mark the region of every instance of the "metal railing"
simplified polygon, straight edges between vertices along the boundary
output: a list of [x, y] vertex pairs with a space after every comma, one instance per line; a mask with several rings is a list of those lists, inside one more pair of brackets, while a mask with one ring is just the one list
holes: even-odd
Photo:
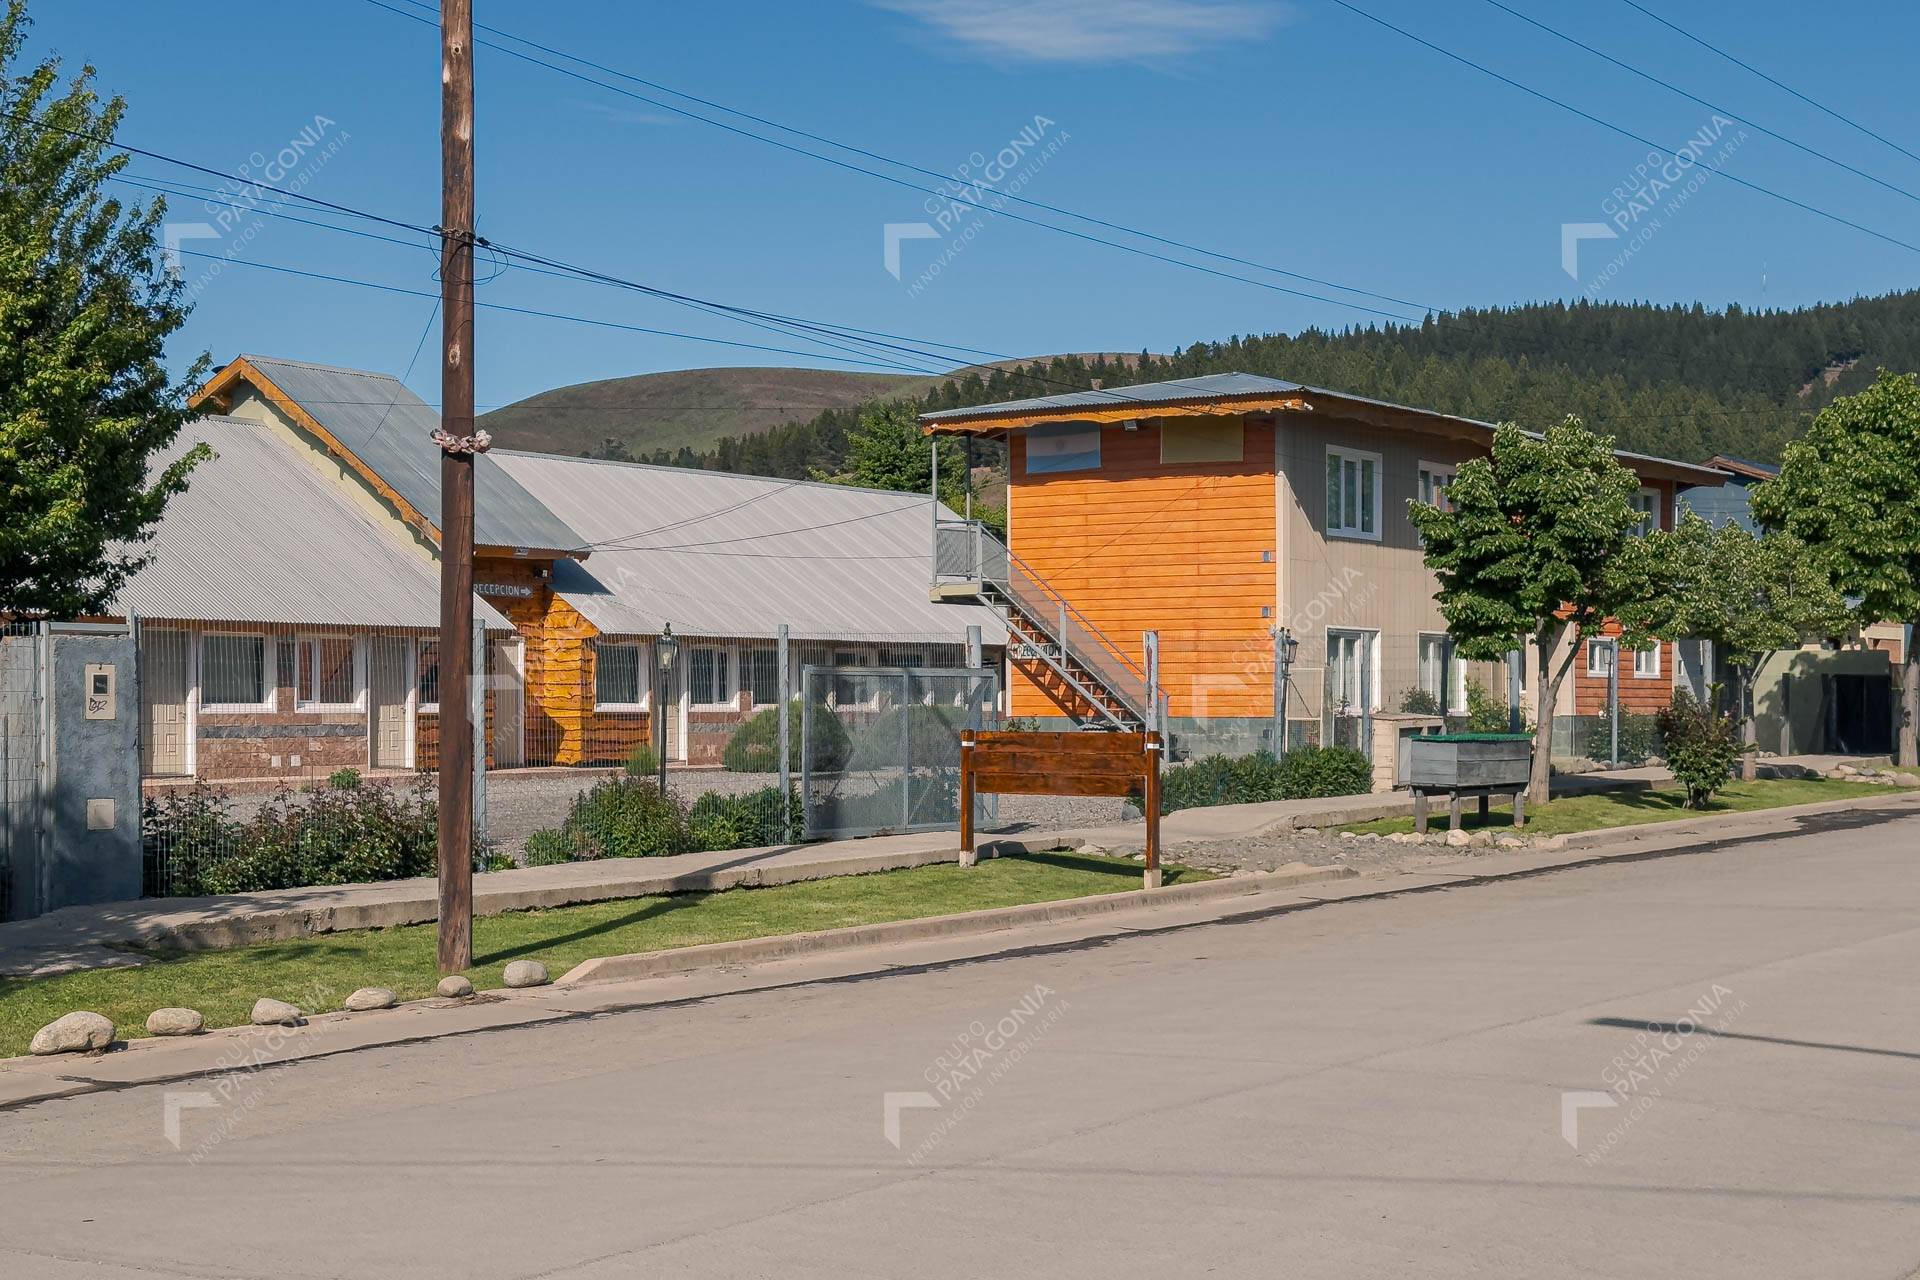
[[1142, 665], [1127, 654], [978, 521], [940, 520], [935, 525], [934, 584], [961, 582], [977, 583], [985, 594], [998, 595], [1045, 639], [1037, 658], [1047, 662], [1063, 679], [1078, 685], [1067, 664], [1085, 669], [1101, 688], [1081, 691], [1112, 720], [1121, 721], [1100, 704], [1099, 693], [1120, 704], [1134, 723], [1123, 727], [1138, 728], [1151, 724], [1155, 698], [1149, 694], [1147, 675]]

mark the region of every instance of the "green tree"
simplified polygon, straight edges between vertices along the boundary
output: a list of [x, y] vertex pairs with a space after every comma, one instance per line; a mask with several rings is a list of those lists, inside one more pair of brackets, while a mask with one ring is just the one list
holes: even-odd
[[[1889, 621], [1920, 623], [1920, 466], [1920, 383], [1913, 374], [1895, 375], [1882, 370], [1867, 390], [1835, 400], [1820, 411], [1806, 437], [1787, 448], [1780, 476], [1753, 489], [1750, 507], [1765, 526], [1797, 536], [1838, 589], [1854, 599], [1853, 614], [1862, 623]], [[1898, 762], [1908, 768], [1920, 763], [1915, 725], [1920, 724], [1920, 655], [1911, 642], [1906, 647], [1898, 712]]]
[[179, 382], [170, 381], [163, 363], [164, 343], [187, 318], [183, 282], [166, 265], [161, 252], [162, 200], [141, 208], [109, 195], [103, 185], [128, 162], [110, 143], [125, 108], [122, 100], [100, 101], [88, 66], [62, 88], [58, 59], [15, 73], [28, 25], [25, 0], [8, 0], [0, 25], [0, 335], [0, 616], [67, 616], [100, 611], [145, 559], [137, 550], [204, 450], [196, 449], [150, 476], [151, 456], [170, 445], [190, 415], [185, 398], [207, 368], [204, 355]]
[[1639, 533], [1643, 517], [1632, 506], [1639, 479], [1614, 458], [1612, 438], [1595, 435], [1573, 416], [1535, 437], [1508, 423], [1497, 428], [1490, 456], [1463, 462], [1447, 494], [1450, 509], [1414, 502], [1409, 513], [1425, 542], [1425, 560], [1440, 582], [1437, 601], [1463, 658], [1494, 661], [1526, 638], [1536, 646], [1540, 723], [1533, 750], [1530, 798], [1537, 804], [1546, 801], [1550, 774], [1551, 712], [1584, 635], [1595, 634], [1609, 617], [1620, 620], [1622, 650], [1640, 647], [1672, 627], [1670, 594], [1660, 579], [1654, 543]]
[[[929, 492], [933, 482], [933, 454], [939, 450], [939, 500], [955, 511], [966, 509], [970, 482], [963, 443], [950, 437], [931, 439], [922, 433], [913, 405], [899, 401], [869, 404], [861, 411], [858, 423], [847, 435], [847, 471], [840, 475], [820, 477], [867, 487], [922, 494]], [[973, 505], [975, 516], [1004, 532], [1004, 511], [985, 507], [976, 500]]]
[[1673, 533], [1659, 537], [1664, 575], [1671, 583], [1677, 633], [1710, 641], [1734, 676], [1734, 705], [1745, 753], [1743, 776], [1754, 776], [1757, 733], [1752, 704], [1753, 670], [1763, 655], [1846, 629], [1846, 604], [1802, 542], [1784, 531], [1759, 538], [1733, 522], [1717, 528], [1690, 512]]

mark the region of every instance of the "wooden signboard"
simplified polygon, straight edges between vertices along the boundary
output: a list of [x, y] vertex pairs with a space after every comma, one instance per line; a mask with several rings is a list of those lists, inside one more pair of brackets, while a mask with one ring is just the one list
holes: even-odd
[[962, 861], [970, 865], [975, 860], [974, 797], [978, 792], [1070, 796], [1125, 796], [1137, 794], [1142, 798], [1146, 824], [1146, 888], [1158, 887], [1162, 878], [1159, 855], [1161, 742], [1158, 734], [1086, 732], [996, 732], [962, 731], [960, 812]]

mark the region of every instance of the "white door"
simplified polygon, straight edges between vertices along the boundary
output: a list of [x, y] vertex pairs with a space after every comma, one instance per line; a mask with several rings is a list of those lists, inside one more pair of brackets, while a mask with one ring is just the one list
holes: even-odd
[[494, 768], [518, 767], [524, 763], [524, 643], [519, 637], [493, 639], [489, 646], [489, 679], [493, 702], [492, 749]]
[[368, 668], [370, 751], [372, 767], [379, 769], [404, 769], [409, 767], [408, 740], [410, 679], [408, 659], [409, 641], [396, 637], [375, 637], [369, 643]]
[[187, 632], [146, 629], [140, 635], [140, 691], [142, 714], [142, 774], [152, 776], [183, 775], [189, 772], [188, 732], [189, 636]]

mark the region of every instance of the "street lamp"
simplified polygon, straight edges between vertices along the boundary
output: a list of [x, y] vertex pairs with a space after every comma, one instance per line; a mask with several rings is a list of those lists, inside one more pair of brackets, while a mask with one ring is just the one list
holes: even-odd
[[665, 691], [669, 686], [670, 675], [678, 654], [679, 641], [673, 636], [670, 621], [664, 627], [656, 643], [657, 678], [654, 705], [656, 732], [657, 785], [663, 797], [666, 790], [667, 734], [665, 717], [667, 713]]
[[1289, 629], [1283, 627], [1276, 631], [1275, 709], [1276, 729], [1275, 756], [1283, 758], [1287, 753], [1287, 719], [1286, 714], [1289, 683], [1299, 643]]

